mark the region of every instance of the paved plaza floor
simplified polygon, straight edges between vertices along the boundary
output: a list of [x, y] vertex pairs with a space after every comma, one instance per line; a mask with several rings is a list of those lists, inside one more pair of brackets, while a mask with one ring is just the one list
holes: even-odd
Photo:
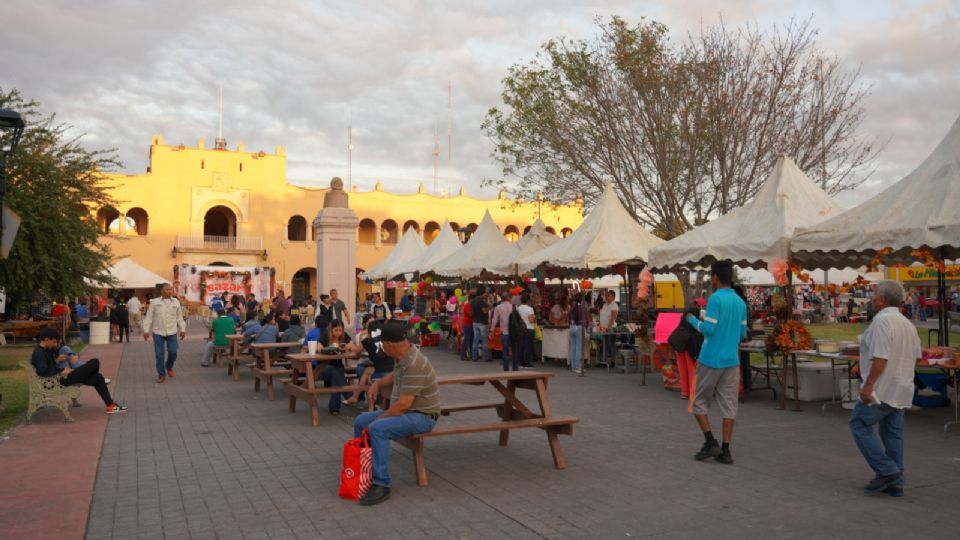
[[[282, 389], [273, 403], [255, 392], [247, 369], [236, 383], [220, 367], [200, 368], [203, 340], [193, 334], [183, 345], [176, 378], [157, 386], [151, 344], [141, 341], [126, 345], [115, 388], [118, 400], [130, 406], [130, 412], [109, 418], [86, 532], [89, 539], [214, 538], [232, 539], [455, 538], [958, 538], [957, 503], [960, 497], [960, 428], [944, 437], [941, 427], [952, 411], [934, 408], [908, 414], [906, 438], [907, 497], [862, 495], [861, 487], [873, 476], [850, 439], [845, 410], [808, 405], [805, 412], [777, 411], [769, 393], [753, 393], [742, 407], [732, 450], [736, 462], [731, 466], [692, 459], [703, 440], [677, 393], [663, 390], [658, 376], [648, 377], [647, 386], [639, 386], [639, 376], [592, 370], [582, 379], [549, 364], [543, 368], [557, 373], [548, 386], [554, 413], [579, 416], [573, 437], [560, 437], [568, 468], [554, 470], [545, 434], [537, 429], [513, 431], [508, 448], [497, 446], [497, 432], [428, 439], [426, 455], [430, 486], [417, 487], [410, 452], [395, 444], [391, 457], [393, 498], [376, 507], [364, 507], [337, 497], [342, 443], [351, 436], [356, 409], [345, 407], [339, 418], [322, 411], [320, 427], [311, 428], [305, 405], [290, 415]], [[497, 371], [497, 363], [463, 363], [442, 347], [424, 349], [440, 374]], [[442, 387], [443, 400], [448, 403], [496, 398], [491, 387]], [[441, 423], [494, 418], [491, 411], [462, 413]]]

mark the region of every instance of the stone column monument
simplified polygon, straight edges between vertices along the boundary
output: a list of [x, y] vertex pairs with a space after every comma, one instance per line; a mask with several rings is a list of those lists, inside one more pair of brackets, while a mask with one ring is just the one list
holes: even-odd
[[[343, 181], [338, 177], [334, 177], [331, 182], [329, 191], [325, 194], [323, 207], [312, 222], [317, 245], [317, 291], [314, 297], [319, 298], [320, 294], [328, 294], [330, 289], [337, 289], [340, 298], [346, 304], [351, 317], [356, 313], [355, 305], [356, 291], [356, 248], [359, 219], [354, 211], [348, 205], [348, 195], [343, 189]], [[352, 325], [352, 321], [347, 321], [348, 330]]]

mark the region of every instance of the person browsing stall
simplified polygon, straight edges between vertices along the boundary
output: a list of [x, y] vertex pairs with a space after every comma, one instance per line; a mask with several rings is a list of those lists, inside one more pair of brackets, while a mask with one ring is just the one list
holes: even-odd
[[434, 368], [421, 350], [408, 342], [402, 326], [387, 324], [381, 334], [384, 352], [396, 361], [394, 372], [379, 380], [372, 382], [368, 392], [368, 400], [375, 401], [382, 387], [392, 386], [391, 404], [388, 409], [363, 413], [355, 419], [354, 428], [355, 437], [360, 437], [365, 429], [369, 433], [372, 450], [372, 484], [365, 495], [359, 501], [361, 505], [376, 505], [390, 498], [391, 479], [389, 471], [390, 441], [433, 430], [440, 413], [440, 393]]

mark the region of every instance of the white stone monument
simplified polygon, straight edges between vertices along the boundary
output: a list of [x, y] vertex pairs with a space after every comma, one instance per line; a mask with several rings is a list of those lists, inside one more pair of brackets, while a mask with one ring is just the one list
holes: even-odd
[[[320, 294], [329, 294], [330, 289], [337, 289], [340, 298], [346, 305], [351, 316], [355, 315], [356, 281], [356, 265], [355, 256], [359, 219], [354, 211], [348, 207], [348, 195], [343, 189], [343, 181], [337, 177], [331, 180], [330, 189], [324, 196], [324, 205], [312, 222], [317, 245], [317, 290], [314, 298], [319, 299]], [[349, 330], [353, 321], [345, 321]]]

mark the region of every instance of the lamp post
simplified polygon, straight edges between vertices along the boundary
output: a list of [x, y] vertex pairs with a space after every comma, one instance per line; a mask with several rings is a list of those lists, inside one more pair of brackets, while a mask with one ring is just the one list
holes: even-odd
[[25, 124], [19, 113], [9, 109], [0, 109], [0, 235], [2, 235], [3, 229], [3, 201], [6, 189], [6, 163], [7, 157], [15, 151], [24, 130]]

